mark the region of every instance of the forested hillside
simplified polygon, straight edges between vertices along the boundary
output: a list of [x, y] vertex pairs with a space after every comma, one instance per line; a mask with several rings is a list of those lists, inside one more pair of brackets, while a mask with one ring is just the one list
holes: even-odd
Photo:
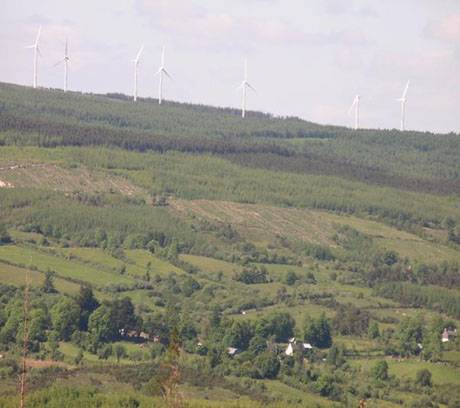
[[457, 407], [460, 402], [460, 338], [456, 331], [460, 324], [460, 135], [382, 130], [353, 130], [253, 112], [243, 120], [237, 110], [166, 102], [159, 107], [155, 99], [141, 99], [135, 104], [126, 95], [91, 95], [0, 84], [0, 407], [18, 406], [18, 375], [22, 373], [23, 347], [27, 345], [27, 406], [114, 407], [182, 406], [187, 407], [360, 407]]

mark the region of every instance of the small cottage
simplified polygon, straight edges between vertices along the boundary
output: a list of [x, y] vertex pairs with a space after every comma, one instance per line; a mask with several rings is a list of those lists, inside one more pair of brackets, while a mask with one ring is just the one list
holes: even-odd
[[454, 337], [457, 335], [457, 330], [455, 329], [453, 330], [446, 328], [445, 327], [441, 337], [441, 341], [444, 343], [448, 342]]

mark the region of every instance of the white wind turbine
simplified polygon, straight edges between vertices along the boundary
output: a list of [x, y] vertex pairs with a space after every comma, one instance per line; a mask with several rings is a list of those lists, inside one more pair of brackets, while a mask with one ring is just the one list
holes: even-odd
[[140, 58], [142, 54], [144, 49], [144, 45], [142, 45], [139, 50], [137, 54], [135, 59], [133, 60], [134, 66], [134, 85], [133, 100], [137, 102], [138, 88], [138, 67], [140, 62]]
[[162, 103], [163, 93], [163, 74], [165, 75], [172, 80], [172, 78], [165, 68], [164, 66], [165, 62], [165, 48], [163, 45], [161, 59], [161, 64], [159, 69], [155, 75], [159, 75], [159, 98], [158, 100], [160, 105]]
[[68, 39], [66, 38], [64, 53], [64, 58], [56, 63], [54, 66], [59, 66], [62, 62], [64, 65], [64, 92], [66, 92], [68, 88], [68, 66], [70, 62], [69, 52], [68, 43]]
[[241, 107], [242, 113], [242, 118], [245, 118], [246, 108], [246, 94], [247, 88], [249, 88], [255, 92], [256, 92], [256, 89], [248, 82], [247, 77], [248, 77], [247, 72], [247, 59], [245, 59], [244, 64], [244, 78], [242, 82], [238, 88], [236, 89], [242, 89], [242, 109]]
[[41, 33], [42, 28], [40, 25], [37, 35], [36, 39], [34, 44], [30, 45], [25, 48], [33, 49], [34, 51], [33, 73], [33, 88], [37, 88], [37, 75], [38, 55], [42, 56], [39, 47], [39, 41]]
[[397, 101], [401, 103], [401, 119], [400, 130], [403, 131], [405, 130], [405, 107], [407, 100], [407, 94], [410, 83], [410, 80], [408, 80], [406, 84], [405, 88], [401, 97], [402, 98], [397, 99]]
[[359, 129], [359, 121], [360, 117], [359, 115], [360, 103], [360, 99], [361, 99], [360, 95], [356, 95], [351, 106], [350, 107], [348, 113], [350, 115], [354, 107], [355, 115], [355, 120], [354, 129], [357, 130]]

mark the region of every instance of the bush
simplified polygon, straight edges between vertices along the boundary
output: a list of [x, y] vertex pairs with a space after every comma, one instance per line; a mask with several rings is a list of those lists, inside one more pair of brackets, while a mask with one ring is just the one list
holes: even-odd
[[284, 284], [285, 283], [290, 286], [294, 285], [295, 283], [298, 279], [298, 277], [294, 271], [290, 270], [286, 273], [284, 280]]
[[7, 244], [11, 242], [12, 241], [10, 236], [6, 228], [3, 224], [0, 224], [0, 245]]
[[269, 282], [268, 274], [266, 268], [263, 266], [256, 266], [252, 265], [252, 266], [243, 268], [243, 271], [235, 275], [234, 279], [238, 281], [242, 282], [246, 284], [252, 284], [265, 283]]
[[432, 387], [432, 376], [431, 372], [427, 369], [420, 369], [422, 370], [418, 370], [416, 374], [415, 383], [423, 387]]
[[384, 381], [388, 380], [389, 376], [389, 375], [388, 371], [389, 367], [387, 362], [383, 360], [384, 361], [380, 361], [373, 367], [372, 371], [372, 375], [374, 379], [380, 381]]
[[255, 360], [254, 364], [257, 369], [260, 378], [267, 378], [271, 379], [275, 378], [278, 374], [280, 367], [280, 363], [276, 354], [267, 351], [259, 355]]

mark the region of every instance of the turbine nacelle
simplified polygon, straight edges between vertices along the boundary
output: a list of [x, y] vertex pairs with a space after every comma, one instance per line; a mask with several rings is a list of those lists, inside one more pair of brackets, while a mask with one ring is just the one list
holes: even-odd
[[244, 64], [244, 78], [240, 85], [237, 88], [237, 90], [242, 90], [242, 106], [241, 110], [242, 114], [242, 118], [246, 117], [245, 116], [246, 108], [246, 90], [247, 88], [252, 90], [253, 92], [257, 93], [256, 89], [251, 85], [248, 81], [247, 59], [245, 59]]
[[34, 51], [33, 73], [33, 88], [37, 88], [38, 78], [37, 68], [38, 64], [38, 56], [42, 57], [39, 47], [39, 42], [41, 34], [42, 27], [40, 26], [37, 34], [36, 39], [34, 44], [26, 47], [26, 48], [33, 49]]
[[348, 115], [350, 115], [354, 107], [355, 113], [355, 122], [354, 126], [355, 130], [358, 130], [359, 128], [359, 108], [361, 96], [358, 94], [357, 94], [354, 99], [348, 111]]
[[165, 48], [163, 45], [162, 49], [161, 60], [160, 66], [158, 70], [155, 75], [159, 76], [159, 96], [158, 101], [160, 105], [162, 103], [163, 95], [163, 74], [167, 76], [170, 80], [174, 79], [172, 77], [166, 69], [165, 66]]

